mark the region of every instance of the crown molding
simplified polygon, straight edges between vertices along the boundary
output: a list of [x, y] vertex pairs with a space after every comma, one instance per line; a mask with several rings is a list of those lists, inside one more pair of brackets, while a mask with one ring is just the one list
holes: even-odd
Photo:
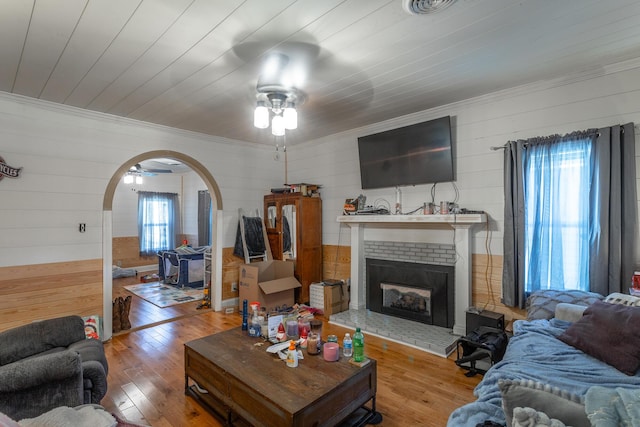
[[316, 144], [341, 138], [348, 138], [361, 136], [409, 125], [423, 121], [437, 118], [446, 115], [451, 115], [451, 112], [472, 105], [493, 103], [524, 94], [542, 91], [560, 87], [640, 68], [640, 57], [573, 73], [560, 77], [533, 82], [459, 101], [435, 107], [373, 124], [352, 129], [311, 141], [296, 144], [296, 147], [311, 144]]
[[[178, 137], [183, 137], [197, 140], [209, 143], [213, 142], [223, 144], [236, 146], [240, 145], [249, 148], [260, 148], [260, 144], [255, 144], [250, 142], [225, 138], [177, 128], [134, 119], [109, 114], [44, 100], [6, 92], [0, 91], [0, 100], [5, 100], [32, 107], [59, 113], [62, 112], [80, 118], [102, 121], [112, 124], [135, 127], [168, 133], [172, 134]], [[270, 146], [266, 146], [265, 149], [270, 149]]]

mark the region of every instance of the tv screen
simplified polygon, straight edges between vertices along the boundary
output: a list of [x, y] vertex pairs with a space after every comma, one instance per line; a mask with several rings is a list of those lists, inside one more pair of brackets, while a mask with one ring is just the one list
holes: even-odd
[[362, 189], [370, 189], [444, 182], [449, 182], [455, 180], [453, 146], [451, 137], [450, 116], [441, 118], [358, 138], [359, 157]]

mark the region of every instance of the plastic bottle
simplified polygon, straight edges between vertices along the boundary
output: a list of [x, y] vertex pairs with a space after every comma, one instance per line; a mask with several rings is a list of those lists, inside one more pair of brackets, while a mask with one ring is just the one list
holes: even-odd
[[248, 329], [248, 302], [245, 298], [243, 301], [242, 326], [242, 331], [247, 331]]
[[364, 361], [364, 337], [362, 333], [360, 328], [358, 327], [353, 337], [352, 344], [353, 342], [353, 358], [355, 362], [360, 362]]
[[259, 304], [255, 303], [252, 303], [253, 313], [249, 326], [249, 336], [256, 337], [261, 337], [261, 320], [258, 313], [259, 308]]
[[286, 363], [288, 367], [297, 367], [298, 365], [298, 354], [296, 348], [295, 341], [291, 340], [289, 346], [289, 348], [287, 352]]
[[352, 339], [349, 333], [346, 333], [343, 340], [343, 355], [346, 357], [351, 357], [353, 353]]

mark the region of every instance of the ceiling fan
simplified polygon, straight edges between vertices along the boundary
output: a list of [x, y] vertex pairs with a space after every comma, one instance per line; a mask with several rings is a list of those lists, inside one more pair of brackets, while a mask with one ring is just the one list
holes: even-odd
[[145, 176], [154, 176], [160, 173], [170, 173], [174, 172], [170, 169], [148, 168], [141, 167], [141, 164], [137, 163], [130, 168], [129, 171], [130, 174], [135, 174]]
[[[273, 112], [272, 116], [284, 116], [287, 111], [300, 109], [303, 121], [320, 120], [330, 122], [333, 118], [340, 119], [342, 114], [344, 90], [351, 88], [359, 95], [350, 101], [351, 105], [356, 104], [365, 109], [373, 97], [372, 84], [357, 66], [340, 60], [327, 50], [323, 48], [309, 36], [307, 41], [291, 40], [280, 42], [265, 40], [239, 43], [233, 47], [233, 52], [242, 60], [256, 66], [258, 74], [255, 84], [249, 88], [257, 107], [265, 107]], [[254, 126], [260, 128], [269, 127], [268, 119], [258, 124], [254, 115]], [[295, 125], [285, 129], [296, 129]]]

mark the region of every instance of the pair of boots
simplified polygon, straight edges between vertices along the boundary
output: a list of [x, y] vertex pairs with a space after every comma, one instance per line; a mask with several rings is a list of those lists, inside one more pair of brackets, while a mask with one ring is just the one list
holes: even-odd
[[119, 332], [123, 330], [127, 330], [131, 328], [131, 324], [129, 320], [129, 315], [131, 304], [131, 296], [124, 297], [118, 297], [113, 301], [112, 318], [112, 325], [113, 333]]

